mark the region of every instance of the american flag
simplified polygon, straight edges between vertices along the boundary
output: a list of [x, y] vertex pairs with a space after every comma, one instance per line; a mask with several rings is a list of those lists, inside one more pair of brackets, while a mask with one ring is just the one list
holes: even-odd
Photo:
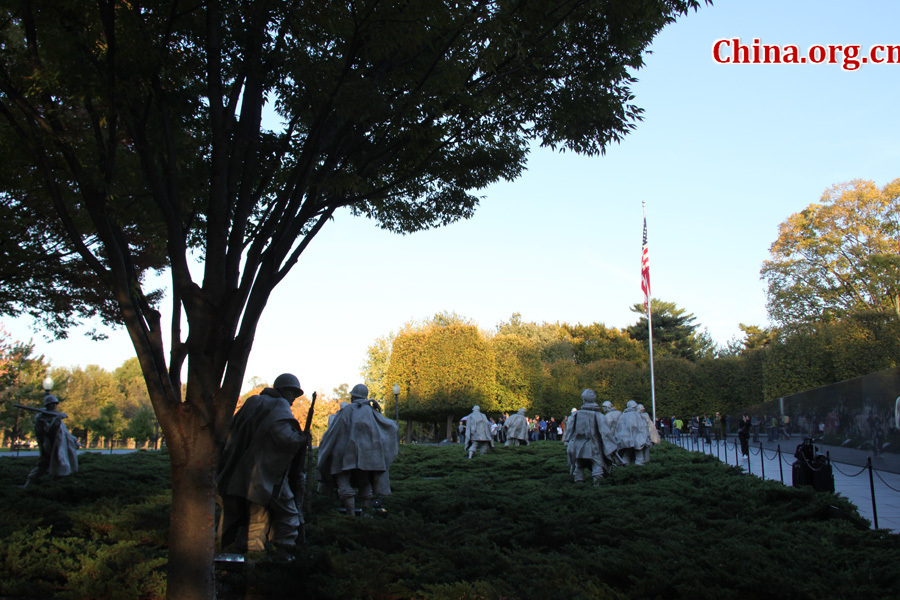
[[650, 298], [650, 286], [649, 265], [647, 235], [647, 228], [646, 217], [644, 214], [643, 227], [642, 256], [641, 263], [641, 288], [644, 295], [644, 302], [645, 310], [648, 310]]

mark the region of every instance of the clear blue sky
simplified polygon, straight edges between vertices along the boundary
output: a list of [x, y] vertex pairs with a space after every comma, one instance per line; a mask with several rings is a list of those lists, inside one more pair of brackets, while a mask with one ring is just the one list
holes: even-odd
[[[833, 64], [776, 65], [716, 64], [711, 50], [717, 39], [741, 38], [741, 42], [799, 46], [802, 51], [815, 44], [861, 44], [864, 52], [876, 44], [899, 44], [900, 3], [895, 0], [720, 0], [666, 28], [654, 43], [634, 89], [637, 104], [647, 111], [637, 130], [600, 158], [535, 151], [523, 178], [482, 190], [483, 201], [474, 218], [442, 229], [401, 237], [378, 230], [373, 223], [343, 214], [324, 229], [268, 303], [246, 373], [270, 381], [283, 370], [297, 373], [306, 390], [329, 392], [340, 383], [357, 384], [367, 348], [377, 337], [397, 331], [403, 323], [450, 310], [471, 319], [487, 332], [518, 311], [527, 322], [603, 323], [621, 329], [638, 319], [628, 308], [640, 301], [641, 201], [646, 202], [653, 295], [689, 310], [720, 345], [739, 334], [738, 323], [767, 325], [764, 288], [758, 272], [783, 220], [817, 200], [828, 186], [857, 178], [874, 180], [879, 187], [900, 176], [900, 64], [867, 64], [852, 72]], [[67, 341], [49, 343], [28, 328], [28, 320], [3, 322], [15, 339], [32, 341], [54, 366], [98, 365], [111, 371], [135, 354], [124, 331], [114, 331], [107, 342], [90, 342], [75, 330]]]

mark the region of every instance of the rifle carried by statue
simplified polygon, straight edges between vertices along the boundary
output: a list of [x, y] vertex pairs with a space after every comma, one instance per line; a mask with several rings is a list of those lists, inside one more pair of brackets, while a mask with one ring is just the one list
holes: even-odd
[[[309, 494], [307, 483], [306, 466], [311, 447], [311, 438], [310, 429], [317, 393], [313, 392], [304, 432], [306, 438], [303, 446], [294, 458], [289, 471], [288, 482], [294, 494], [295, 501], [300, 517], [300, 527], [299, 536], [302, 542], [305, 543], [305, 512], [309, 512], [310, 502], [308, 498]], [[306, 511], [303, 510], [306, 504]]]
[[32, 412], [39, 413], [61, 418], [68, 418], [68, 415], [66, 413], [51, 411], [44, 409], [22, 405], [14, 402], [13, 407], [24, 409]]

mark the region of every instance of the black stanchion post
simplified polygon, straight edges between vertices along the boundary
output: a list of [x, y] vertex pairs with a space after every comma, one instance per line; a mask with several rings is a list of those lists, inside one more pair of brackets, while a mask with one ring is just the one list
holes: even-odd
[[875, 494], [873, 473], [873, 469], [871, 461], [871, 457], [867, 457], [867, 467], [869, 471], [870, 484], [870, 488], [872, 497], [873, 519], [874, 528], [878, 530], [878, 523], [876, 503]]
[[19, 458], [19, 446], [20, 446], [18, 438], [18, 424], [20, 412], [20, 408], [16, 407], [16, 415], [13, 433], [13, 444], [15, 445], [16, 457]]
[[737, 445], [735, 445], [735, 456], [736, 466], [740, 465], [738, 453]]
[[784, 483], [782, 457], [781, 453], [780, 444], [778, 444], [777, 447], [776, 452], [778, 460], [780, 476], [780, 480], [783, 486]]
[[759, 445], [761, 461], [761, 467], [762, 479], [765, 480], [765, 459], [762, 442]]

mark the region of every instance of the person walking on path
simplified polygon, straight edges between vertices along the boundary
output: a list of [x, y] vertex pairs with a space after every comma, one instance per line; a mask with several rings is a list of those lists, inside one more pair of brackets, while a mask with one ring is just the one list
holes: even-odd
[[744, 414], [739, 427], [738, 435], [741, 447], [741, 451], [744, 459], [748, 459], [749, 455], [749, 438], [751, 433], [752, 423], [749, 415]]
[[679, 443], [683, 426], [684, 426], [683, 420], [677, 417], [678, 416], [673, 415], [671, 422], [672, 424], [672, 428], [675, 438], [676, 443]]
[[716, 439], [719, 440], [725, 440], [727, 437], [726, 419], [720, 412], [716, 412], [715, 417]]

